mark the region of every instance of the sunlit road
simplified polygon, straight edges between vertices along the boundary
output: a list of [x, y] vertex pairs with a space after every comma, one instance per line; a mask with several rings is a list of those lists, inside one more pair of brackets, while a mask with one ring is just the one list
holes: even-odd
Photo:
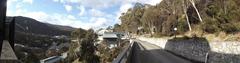
[[135, 46], [133, 50], [133, 54], [132, 54], [133, 56], [131, 58], [131, 63], [191, 63], [191, 62], [184, 59], [178, 57], [170, 53], [169, 53], [158, 46], [145, 42], [141, 41], [137, 41], [137, 43], [133, 45]]

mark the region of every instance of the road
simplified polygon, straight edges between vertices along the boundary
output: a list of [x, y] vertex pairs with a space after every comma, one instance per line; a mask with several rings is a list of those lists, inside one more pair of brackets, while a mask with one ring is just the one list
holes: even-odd
[[158, 46], [153, 44], [148, 43], [143, 41], [135, 40], [136, 43], [133, 45], [135, 46], [133, 50], [133, 54], [132, 55], [134, 56], [131, 56], [131, 63], [193, 63], [191, 62], [176, 56], [170, 53], [169, 53]]

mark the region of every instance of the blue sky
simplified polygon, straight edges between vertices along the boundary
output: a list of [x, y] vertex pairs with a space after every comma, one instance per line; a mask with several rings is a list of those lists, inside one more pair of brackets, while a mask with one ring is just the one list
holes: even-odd
[[133, 7], [134, 3], [139, 2], [145, 4], [155, 5], [161, 1], [162, 0], [8, 0], [7, 5], [7, 16], [23, 16], [33, 18], [41, 22], [49, 23], [53, 24], [69, 26], [77, 28], [89, 29], [90, 28], [96, 29], [100, 28], [104, 28], [111, 25], [118, 23], [120, 23], [120, 20], [118, 19], [121, 14], [122, 13], [126, 12], [129, 8]]

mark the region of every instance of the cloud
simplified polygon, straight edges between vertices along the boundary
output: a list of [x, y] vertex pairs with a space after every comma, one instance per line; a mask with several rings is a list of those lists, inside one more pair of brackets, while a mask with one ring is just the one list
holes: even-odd
[[129, 8], [132, 8], [133, 6], [133, 4], [124, 4], [120, 6], [119, 11], [116, 12], [115, 21], [119, 24], [121, 24], [121, 22], [119, 18], [122, 14], [123, 13], [127, 12]]
[[26, 3], [32, 4], [33, 2], [33, 0], [24, 0], [21, 2]]
[[155, 5], [160, 3], [162, 0], [148, 0], [145, 4]]
[[72, 10], [72, 6], [68, 5], [64, 5], [66, 11], [69, 12]]
[[75, 16], [71, 15], [68, 15], [67, 18], [72, 19], [76, 19]]
[[[79, 3], [79, 4], [89, 8], [100, 9], [104, 9], [117, 5], [132, 4], [136, 3], [137, 2], [145, 4], [155, 5], [163, 0], [103, 0], [105, 1], [99, 0], [79, 0], [73, 3]], [[71, 0], [68, 1], [70, 2]]]
[[[17, 9], [12, 10], [8, 10], [7, 13], [8, 16], [24, 16], [28, 17], [33, 18], [39, 21], [53, 24], [64, 25], [80, 28], [87, 29], [92, 28], [96, 29], [102, 27], [106, 27], [110, 25], [112, 25], [121, 21], [118, 19], [121, 15], [121, 13], [127, 12], [128, 9], [134, 6], [135, 3], [138, 2], [146, 4], [155, 5], [161, 1], [162, 0], [103, 0], [105, 1], [99, 0], [52, 0], [52, 2], [59, 2], [56, 4], [60, 4], [64, 6], [63, 8], [68, 12], [77, 10], [77, 12], [73, 14], [69, 15], [67, 14], [69, 13], [48, 13], [48, 10], [40, 11], [41, 10], [30, 11], [26, 8], [20, 4], [28, 3], [30, 4], [34, 3], [38, 3], [33, 1], [35, 0], [9, 0], [8, 2], [8, 6], [15, 4], [13, 3], [14, 1], [16, 5], [13, 6]], [[76, 9], [74, 8], [76, 5]], [[107, 10], [109, 11], [104, 11]]]
[[6, 14], [9, 16], [23, 16], [32, 18], [37, 20], [41, 22], [53, 24], [62, 25], [69, 26], [77, 28], [90, 29], [90, 28], [97, 29], [101, 27], [107, 26], [106, 25], [106, 23], [109, 21], [107, 21], [108, 19], [107, 18], [99, 17], [93, 17], [86, 22], [84, 22], [80, 19], [77, 19], [77, 17], [73, 15], [69, 15], [56, 13], [50, 14], [52, 13], [46, 13], [42, 11], [28, 11], [24, 9], [18, 9], [14, 12], [10, 11]]
[[[121, 13], [127, 12], [128, 9], [134, 6], [135, 3], [137, 2], [145, 4], [156, 5], [156, 4], [161, 2], [161, 0], [103, 0], [105, 1], [97, 0], [60, 0], [57, 2], [64, 3], [75, 3], [79, 4], [79, 8], [78, 6], [79, 11], [80, 11], [78, 15], [80, 16], [89, 15], [91, 16], [89, 17], [105, 17], [105, 19], [107, 15], [108, 16], [115, 19], [113, 20], [119, 22], [120, 22], [119, 18], [121, 15]], [[116, 14], [114, 15], [110, 14], [110, 12], [107, 12], [107, 13], [100, 11], [103, 9], [108, 9], [114, 6], [120, 6], [119, 10], [117, 11], [113, 11], [111, 12], [116, 12]]]
[[23, 16], [30, 17], [43, 22], [46, 22], [47, 18], [48, 20], [49, 15], [43, 12], [39, 11], [35, 12], [30, 12], [23, 14]]
[[53, 2], [60, 2], [60, 0], [53, 0]]
[[103, 0], [105, 1], [99, 0], [52, 0], [55, 2], [59, 2], [64, 4], [69, 3], [76, 3], [81, 5], [85, 7], [97, 9], [102, 9], [110, 7], [118, 3], [118, 1], [121, 1], [119, 0]]
[[120, 9], [120, 13], [128, 12], [127, 11], [128, 9], [133, 7], [133, 5], [131, 4], [125, 4], [121, 6]]
[[118, 0], [103, 0], [105, 1], [99, 0], [81, 0], [80, 3], [82, 5], [89, 8], [99, 9], [103, 9], [111, 7], [114, 5], [116, 5]]
[[8, 0], [7, 2], [7, 6], [9, 6], [13, 4], [13, 3], [19, 1], [17, 0]]
[[106, 18], [99, 17], [97, 18], [98, 17], [94, 17], [90, 19], [90, 23], [92, 23], [92, 25], [95, 25], [91, 27], [95, 29], [98, 28], [103, 27], [108, 24], [105, 24], [108, 22]]
[[95, 9], [91, 9], [90, 8], [89, 13], [92, 17], [102, 17], [107, 14], [105, 14], [105, 13], [99, 10]]
[[121, 0], [122, 5], [123, 4], [136, 3], [137, 2], [145, 4], [155, 5], [161, 2], [163, 0]]
[[65, 3], [78, 3], [82, 0], [58, 0], [58, 2]]
[[78, 8], [80, 11], [78, 15], [81, 16], [83, 16], [85, 12], [85, 8], [83, 6], [79, 6]]

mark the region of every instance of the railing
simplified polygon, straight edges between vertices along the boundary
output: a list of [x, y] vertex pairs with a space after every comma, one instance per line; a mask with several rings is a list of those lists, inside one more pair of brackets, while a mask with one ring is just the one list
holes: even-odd
[[17, 56], [15, 54], [13, 49], [9, 43], [9, 41], [5, 40], [4, 39], [2, 46], [2, 50], [0, 58], [0, 63], [20, 63], [18, 60]]
[[135, 42], [131, 42], [121, 53], [117, 56], [118, 57], [114, 59], [112, 63], [129, 63], [129, 62], [131, 58], [132, 53], [133, 45]]

